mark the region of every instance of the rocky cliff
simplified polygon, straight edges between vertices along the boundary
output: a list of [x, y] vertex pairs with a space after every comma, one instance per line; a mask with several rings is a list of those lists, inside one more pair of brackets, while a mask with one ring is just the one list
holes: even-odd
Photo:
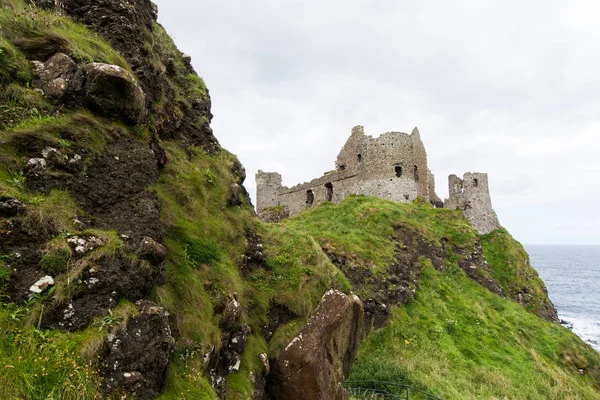
[[[190, 399], [207, 398], [346, 398], [343, 386], [358, 353], [355, 374], [373, 373], [374, 360], [359, 350], [360, 339], [393, 355], [403, 354], [385, 340], [375, 346], [372, 341], [392, 328], [392, 336], [412, 340], [397, 324], [402, 312], [426, 299], [449, 295], [443, 286], [436, 292], [436, 273], [457, 283], [449, 302], [482, 297], [481, 309], [501, 313], [477, 323], [488, 330], [469, 332], [444, 327], [487, 343], [486, 335], [508, 309], [515, 328], [504, 335], [514, 346], [498, 343], [489, 358], [478, 363], [484, 373], [497, 367], [489, 359], [507, 359], [513, 354], [536, 373], [527, 379], [562, 379], [556, 394], [589, 393], [598, 388], [598, 357], [567, 331], [532, 314], [554, 321], [557, 315], [524, 252], [504, 230], [480, 237], [458, 211], [434, 209], [425, 204], [399, 204], [363, 197], [351, 197], [338, 206], [326, 205], [278, 224], [261, 223], [256, 217], [244, 186], [245, 170], [234, 155], [221, 148], [210, 127], [210, 97], [203, 81], [157, 21], [157, 8], [148, 0], [32, 0], [0, 0], [0, 369], [0, 397], [8, 399], [35, 398], [77, 399], [86, 398]], [[390, 361], [391, 380], [410, 380], [436, 394], [454, 393], [445, 381], [427, 381], [407, 364], [400, 373]], [[555, 344], [551, 352], [529, 337], [538, 334]], [[455, 316], [475, 310], [456, 307]], [[519, 330], [520, 321], [527, 321], [528, 331]], [[440, 324], [435, 321], [422, 332], [429, 332]], [[531, 350], [529, 357], [514, 351]], [[425, 305], [418, 313], [429, 313]]]

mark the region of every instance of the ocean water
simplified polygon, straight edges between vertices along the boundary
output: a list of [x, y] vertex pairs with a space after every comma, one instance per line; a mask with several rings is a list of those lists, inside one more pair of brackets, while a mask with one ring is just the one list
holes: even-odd
[[524, 245], [530, 256], [531, 263], [545, 283], [551, 300], [554, 304], [561, 319], [570, 322], [573, 326], [573, 332], [600, 352], [600, 246], [556, 245]]

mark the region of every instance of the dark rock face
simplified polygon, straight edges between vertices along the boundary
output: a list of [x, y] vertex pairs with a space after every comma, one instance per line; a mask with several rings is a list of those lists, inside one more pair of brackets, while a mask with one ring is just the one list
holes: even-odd
[[118, 330], [109, 336], [106, 349], [100, 359], [100, 369], [103, 379], [102, 390], [105, 395], [109, 395], [116, 391], [123, 392], [136, 399], [153, 399], [159, 394], [164, 383], [166, 370], [169, 359], [175, 345], [169, 314], [162, 308], [153, 303], [146, 301], [138, 301], [139, 314], [128, 321], [126, 327]]
[[160, 281], [162, 274], [160, 266], [152, 267], [138, 261], [131, 260], [126, 257], [103, 257], [85, 269], [79, 281], [74, 283], [73, 298], [66, 304], [53, 304], [44, 315], [43, 325], [48, 328], [58, 328], [72, 331], [86, 328], [92, 321], [94, 317], [107, 314], [109, 310], [113, 309], [121, 298], [126, 298], [135, 301], [141, 299], [148, 294], [153, 287]]
[[249, 202], [249, 195], [243, 185], [236, 184], [232, 184], [229, 188], [227, 200], [227, 206], [242, 206], [245, 202]]
[[249, 229], [246, 233], [247, 245], [245, 253], [242, 257], [240, 268], [244, 274], [251, 272], [259, 268], [264, 268], [266, 265], [266, 259], [263, 253], [263, 247], [261, 239], [254, 229]]
[[[543, 288], [544, 298], [539, 304], [536, 314], [540, 317], [548, 321], [553, 322], [560, 322], [562, 323], [558, 316], [557, 311], [553, 304], [549, 299], [547, 289], [544, 284]], [[527, 309], [531, 305], [533, 296], [532, 295], [527, 287], [522, 287], [522, 289], [512, 295], [512, 299]]]
[[148, 104], [160, 100], [162, 93], [162, 71], [152, 64], [146, 49], [145, 37], [144, 33], [152, 32], [152, 25], [157, 17], [157, 7], [149, 0], [99, 0], [91, 2], [87, 0], [62, 0], [62, 7], [67, 14], [79, 20], [110, 41], [113, 47], [121, 53], [131, 65], [135, 74], [139, 79], [143, 90], [147, 96]]
[[0, 222], [0, 254], [8, 255], [10, 258], [5, 262], [6, 266], [13, 270], [10, 279], [7, 292], [12, 302], [21, 303], [26, 300], [31, 293], [29, 289], [33, 284], [46, 275], [40, 265], [43, 244], [48, 238], [43, 233], [39, 232], [30, 231], [21, 218], [8, 219]]
[[106, 229], [116, 229], [127, 240], [126, 244], [129, 251], [135, 251], [143, 237], [149, 237], [156, 241], [161, 241], [164, 232], [160, 220], [160, 207], [157, 193], [145, 191], [147, 187], [157, 181], [159, 172], [154, 153], [147, 145], [129, 138], [122, 137], [106, 147], [104, 154], [92, 163], [84, 175], [80, 176], [71, 186], [71, 191], [86, 212], [96, 217], [96, 226]]
[[283, 305], [277, 304], [272, 304], [268, 314], [268, 324], [262, 328], [262, 334], [268, 342], [272, 337], [279, 326], [283, 325], [297, 317], [289, 308]]
[[355, 296], [347, 296], [338, 291], [330, 290], [323, 297], [319, 305], [305, 327], [283, 351], [272, 367], [271, 373], [267, 377], [267, 391], [272, 399], [338, 400], [348, 398], [348, 394], [342, 386], [343, 380], [348, 376], [362, 336], [363, 328], [363, 310], [361, 301]]

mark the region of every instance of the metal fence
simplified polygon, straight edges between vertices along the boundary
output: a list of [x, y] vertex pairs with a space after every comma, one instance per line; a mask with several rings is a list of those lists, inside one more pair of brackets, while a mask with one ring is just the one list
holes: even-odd
[[362, 380], [360, 381], [347, 381], [343, 384], [350, 394], [351, 398], [363, 400], [442, 400], [441, 398], [433, 395], [422, 390], [403, 384], [391, 382], [368, 380]]

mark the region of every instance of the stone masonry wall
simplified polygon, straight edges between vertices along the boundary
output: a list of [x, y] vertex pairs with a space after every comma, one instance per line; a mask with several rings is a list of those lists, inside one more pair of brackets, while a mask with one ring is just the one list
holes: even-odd
[[462, 180], [455, 175], [449, 175], [449, 198], [444, 203], [445, 208], [462, 210], [465, 216], [478, 233], [482, 234], [486, 234], [501, 227], [496, 214], [492, 207], [488, 184], [488, 175], [485, 173], [465, 173]]
[[[308, 207], [315, 206], [324, 201], [340, 202], [349, 194], [363, 194], [400, 202], [407, 202], [416, 199], [419, 195], [428, 200], [437, 199], [432, 178], [427, 165], [427, 155], [418, 130], [415, 128], [411, 134], [396, 132], [385, 133], [376, 138], [365, 135], [362, 125], [352, 128], [352, 134], [337, 157], [335, 170], [309, 182], [289, 188], [281, 186], [281, 176], [277, 173], [267, 173], [260, 171], [256, 174], [257, 190], [257, 211], [259, 215], [266, 207], [279, 206], [287, 206], [291, 215], [297, 214]], [[313, 197], [312, 203], [308, 200]], [[312, 191], [312, 196], [307, 192]]]

